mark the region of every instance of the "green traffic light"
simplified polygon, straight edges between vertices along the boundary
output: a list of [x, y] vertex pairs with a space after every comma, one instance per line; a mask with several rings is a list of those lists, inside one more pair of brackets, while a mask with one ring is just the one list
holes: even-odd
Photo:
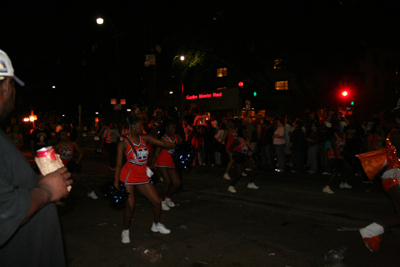
[[351, 101], [351, 105], [354, 105], [354, 101]]
[[257, 92], [255, 90], [253, 93], [254, 98], [255, 97], [257, 96]]

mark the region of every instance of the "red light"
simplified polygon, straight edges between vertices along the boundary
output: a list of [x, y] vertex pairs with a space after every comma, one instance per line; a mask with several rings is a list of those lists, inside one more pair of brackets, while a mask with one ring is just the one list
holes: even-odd
[[343, 91], [342, 94], [343, 96], [347, 96], [348, 94], [348, 92], [347, 91]]
[[242, 89], [244, 84], [241, 80], [238, 84], [239, 88], [240, 86]]

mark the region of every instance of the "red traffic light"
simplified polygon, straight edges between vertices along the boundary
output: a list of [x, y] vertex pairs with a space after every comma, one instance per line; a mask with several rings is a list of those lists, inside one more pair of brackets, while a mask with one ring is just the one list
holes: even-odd
[[348, 94], [348, 92], [347, 91], [343, 91], [342, 94], [342, 96], [347, 96]]
[[241, 80], [238, 84], [239, 87], [243, 88], [244, 84]]

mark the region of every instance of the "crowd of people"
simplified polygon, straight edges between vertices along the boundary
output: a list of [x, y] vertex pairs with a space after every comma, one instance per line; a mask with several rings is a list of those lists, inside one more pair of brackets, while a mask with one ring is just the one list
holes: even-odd
[[[361, 124], [352, 117], [346, 117], [336, 112], [330, 112], [326, 117], [308, 111], [303, 117], [291, 118], [284, 114], [271, 118], [259, 117], [227, 118], [217, 119], [196, 107], [192, 107], [179, 118], [175, 110], [163, 113], [158, 113], [149, 120], [140, 117], [137, 110], [123, 122], [109, 122], [91, 130], [102, 137], [102, 147], [108, 151], [110, 158], [109, 167], [114, 173], [114, 186], [118, 189], [122, 181], [129, 195], [126, 201], [121, 239], [122, 243], [130, 243], [129, 230], [135, 206], [135, 188], [153, 204], [154, 216], [151, 231], [169, 235], [171, 231], [160, 222], [162, 211], [175, 207], [172, 197], [181, 183], [181, 177], [175, 166], [173, 158], [175, 146], [184, 142], [190, 142], [196, 149], [196, 159], [190, 164], [215, 166], [220, 165], [226, 168], [222, 178], [231, 181], [227, 189], [231, 193], [236, 193], [235, 185], [241, 177], [249, 175], [247, 189], [259, 189], [254, 180], [259, 169], [281, 173], [287, 172], [315, 174], [319, 172], [330, 176], [322, 192], [333, 195], [331, 184], [334, 179], [341, 179], [340, 188], [351, 189], [347, 179], [349, 174], [353, 174], [368, 182], [357, 155], [363, 152], [384, 150], [387, 164], [382, 176], [383, 186], [395, 204], [396, 214], [382, 221], [372, 223], [359, 231], [366, 246], [372, 251], [378, 251], [381, 236], [385, 231], [400, 224], [400, 162], [397, 151], [400, 147], [400, 109], [389, 110], [381, 117], [375, 116]], [[68, 187], [72, 184], [72, 178], [86, 188], [89, 198], [98, 198], [87, 184], [77, 176], [83, 153], [78, 144], [83, 132], [89, 131], [85, 125], [82, 130], [68, 123], [50, 123], [42, 116], [37, 128], [29, 132], [31, 154], [35, 156], [38, 149], [53, 145], [66, 166], [46, 176], [38, 176], [20, 151], [22, 146], [27, 143], [18, 125], [10, 125], [6, 134], [0, 129], [0, 163], [0, 225], [3, 230], [0, 236], [0, 262], [6, 266], [21, 266], [28, 262], [36, 266], [65, 266], [65, 259], [60, 228], [54, 203], [69, 195]], [[21, 86], [25, 84], [15, 76], [10, 59], [0, 50], [1, 71], [0, 82], [0, 121], [4, 120], [13, 110], [15, 95], [15, 82]], [[164, 183], [161, 198], [149, 179], [155, 170], [163, 177]], [[74, 155], [78, 156], [76, 162], [71, 161]]]

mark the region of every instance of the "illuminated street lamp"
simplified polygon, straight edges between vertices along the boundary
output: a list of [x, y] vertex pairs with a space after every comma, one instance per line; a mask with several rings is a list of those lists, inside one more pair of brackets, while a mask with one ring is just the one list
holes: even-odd
[[[184, 108], [184, 93], [183, 76], [183, 67], [181, 63], [181, 93], [182, 91], [181, 100], [181, 113], [183, 116]], [[185, 60], [185, 56], [183, 55], [176, 55], [173, 59], [172, 63], [174, 62], [177, 57], [179, 57], [182, 62]]]
[[119, 65], [119, 52], [118, 37], [114, 24], [110, 19], [101, 17], [99, 17], [96, 19], [96, 23], [99, 25], [103, 25], [105, 21], [110, 23], [110, 24], [112, 27], [114, 34], [116, 42], [116, 64], [118, 79], [118, 85], [119, 99], [121, 96], [121, 90], [120, 79], [119, 74], [120, 76]]

